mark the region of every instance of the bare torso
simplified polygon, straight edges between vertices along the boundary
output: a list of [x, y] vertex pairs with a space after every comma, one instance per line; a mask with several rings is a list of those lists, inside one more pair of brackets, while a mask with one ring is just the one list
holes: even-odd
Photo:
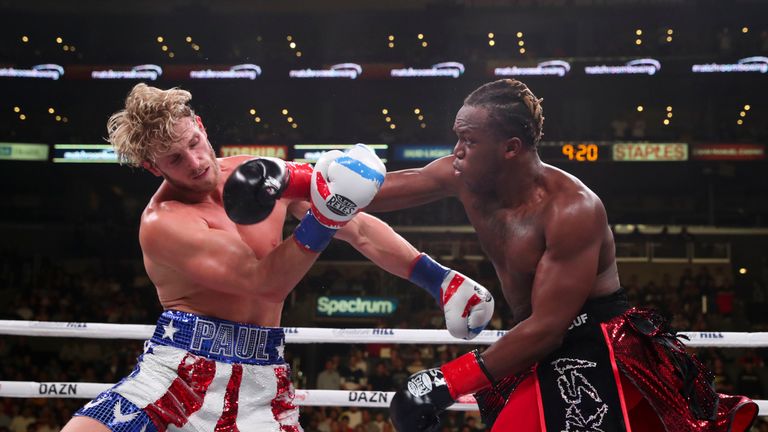
[[[405, 170], [388, 174], [387, 181], [369, 211], [393, 210], [418, 205], [448, 196], [457, 196], [462, 203], [470, 221], [475, 229], [481, 246], [494, 266], [502, 287], [504, 297], [512, 312], [515, 324], [525, 319], [531, 314], [531, 300], [535, 277], [549, 244], [544, 228], [561, 219], [565, 207], [574, 203], [585, 203], [596, 208], [604, 215], [604, 208], [598, 197], [576, 178], [550, 165], [542, 164], [541, 181], [528, 200], [517, 206], [504, 206], [498, 197], [489, 197], [473, 192], [453, 169], [454, 156], [449, 156], [433, 162], [423, 169]], [[599, 228], [567, 227], [575, 231], [588, 229], [590, 238], [598, 237], [600, 241], [599, 255], [594, 283], [590, 288], [588, 297], [601, 297], [619, 289], [619, 279], [616, 265], [613, 235], [607, 223], [602, 223]]]
[[[493, 265], [499, 278], [504, 296], [513, 314], [513, 322], [518, 322], [528, 317], [531, 312], [531, 292], [537, 267], [546, 249], [547, 243], [544, 227], [557, 213], [552, 203], [557, 194], [585, 195], [593, 199], [598, 199], [591, 191], [577, 179], [551, 166], [545, 166], [545, 188], [536, 192], [534, 201], [516, 208], [499, 207], [498, 202], [487, 203], [485, 199], [460, 186], [458, 195], [472, 224], [476, 231], [481, 246]], [[614, 240], [610, 228], [606, 225], [604, 231], [598, 234], [602, 237], [598, 267], [595, 283], [590, 292], [590, 297], [600, 297], [616, 291], [619, 286], [618, 274], [616, 265]], [[581, 228], [574, 225], [573, 230]]]
[[[223, 292], [216, 287], [208, 286], [175, 269], [157, 262], [144, 253], [144, 263], [147, 273], [157, 289], [158, 297], [164, 309], [171, 309], [189, 312], [241, 322], [246, 322], [266, 326], [279, 326], [282, 304], [252, 296]], [[247, 226], [237, 225], [230, 221], [226, 215], [219, 199], [213, 199], [198, 203], [185, 203], [175, 200], [164, 183], [152, 198], [142, 214], [141, 225], [144, 226], [149, 218], [160, 217], [173, 213], [175, 217], [182, 217], [192, 222], [202, 230], [212, 229], [225, 231], [237, 235], [254, 253], [257, 259], [261, 259], [274, 249], [282, 241], [282, 229], [286, 215], [286, 204], [279, 201], [271, 215], [264, 221], [258, 224]], [[216, 196], [220, 197], [224, 182], [230, 173], [243, 160], [237, 158], [219, 159], [221, 167], [221, 174]], [[140, 235], [143, 251], [146, 240]]]

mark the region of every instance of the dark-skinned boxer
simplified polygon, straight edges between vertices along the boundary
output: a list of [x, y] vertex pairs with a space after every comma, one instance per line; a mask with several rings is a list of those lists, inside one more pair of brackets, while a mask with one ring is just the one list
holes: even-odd
[[482, 86], [469, 95], [455, 117], [454, 130], [458, 138], [452, 155], [437, 160], [424, 167], [388, 173], [383, 188], [368, 208], [373, 211], [402, 209], [453, 196], [460, 200], [484, 250], [495, 269], [515, 324], [505, 335], [483, 352], [470, 352], [438, 368], [414, 374], [391, 402], [392, 420], [401, 432], [436, 430], [439, 414], [462, 395], [475, 393], [485, 421], [492, 431], [741, 431], [748, 430], [757, 413], [757, 405], [745, 397], [716, 394], [710, 372], [694, 357], [688, 354], [664, 321], [653, 311], [630, 307], [620, 286], [614, 241], [604, 206], [596, 194], [575, 177], [541, 161], [536, 148], [542, 136], [543, 120], [541, 101], [522, 83], [515, 80], [499, 80]]

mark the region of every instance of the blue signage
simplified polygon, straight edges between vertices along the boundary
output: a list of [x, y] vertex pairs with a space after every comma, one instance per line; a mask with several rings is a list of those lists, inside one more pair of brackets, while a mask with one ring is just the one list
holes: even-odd
[[453, 150], [453, 146], [445, 145], [421, 146], [404, 145], [395, 147], [395, 161], [431, 161], [451, 154]]

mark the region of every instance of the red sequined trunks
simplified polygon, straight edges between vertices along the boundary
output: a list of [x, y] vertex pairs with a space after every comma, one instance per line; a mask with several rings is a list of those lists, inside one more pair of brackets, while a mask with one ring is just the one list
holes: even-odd
[[524, 373], [502, 379], [492, 388], [475, 395], [485, 422], [491, 431], [598, 431], [737, 432], [749, 430], [757, 415], [757, 405], [745, 397], [719, 394], [714, 391], [712, 375], [696, 357], [687, 353], [683, 345], [658, 314], [650, 310], [629, 307], [621, 289], [616, 294], [588, 301], [573, 323], [561, 347]]

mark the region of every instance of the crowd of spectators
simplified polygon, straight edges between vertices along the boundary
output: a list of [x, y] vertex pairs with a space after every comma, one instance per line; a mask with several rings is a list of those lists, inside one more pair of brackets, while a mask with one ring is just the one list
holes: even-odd
[[[62, 267], [49, 260], [23, 258], [6, 254], [0, 272], [0, 285], [7, 300], [0, 308], [0, 319], [126, 323], [152, 323], [160, 309], [149, 281], [128, 264], [97, 264]], [[689, 331], [768, 331], [765, 286], [756, 283], [746, 286], [735, 285], [729, 267], [701, 265], [694, 269], [680, 267], [678, 277], [665, 274], [656, 280], [627, 273], [624, 284], [634, 305], [655, 307], [670, 319], [673, 329]], [[311, 350], [308, 345], [288, 345], [286, 358], [292, 365], [296, 388], [362, 391], [393, 391], [401, 386], [410, 374], [426, 368], [437, 367], [474, 347], [459, 345], [358, 344], [354, 345], [322, 344]], [[0, 338], [0, 375], [4, 380], [54, 382], [115, 382], [130, 372], [143, 347], [140, 341], [94, 341], [82, 339], [55, 339], [14, 336]], [[760, 399], [768, 397], [768, 349], [697, 349], [697, 354], [714, 372], [716, 390], [727, 393], [737, 393]], [[0, 432], [57, 431], [84, 401], [68, 399], [20, 399], [2, 398], [0, 402]], [[301, 413], [302, 424], [307, 432], [383, 432], [392, 430], [386, 409], [319, 407], [302, 407]], [[312, 308], [302, 297], [310, 298], [308, 285], [315, 285], [315, 290], [340, 294], [364, 294], [374, 287], [388, 284], [374, 271], [340, 273], [327, 264], [324, 269], [309, 275], [297, 289], [299, 295], [290, 299], [286, 308]], [[425, 328], [442, 328], [441, 314], [420, 290], [408, 290], [401, 286], [387, 289], [405, 291], [411, 295], [403, 314], [390, 318], [338, 326]], [[445, 415], [442, 431], [449, 432], [484, 430], [478, 412], [451, 412]], [[484, 263], [456, 262], [450, 264], [474, 276], [492, 289], [497, 289], [492, 273]], [[511, 318], [501, 304], [490, 328], [507, 329]], [[284, 325], [308, 324], [291, 318], [301, 314], [284, 314]]]

